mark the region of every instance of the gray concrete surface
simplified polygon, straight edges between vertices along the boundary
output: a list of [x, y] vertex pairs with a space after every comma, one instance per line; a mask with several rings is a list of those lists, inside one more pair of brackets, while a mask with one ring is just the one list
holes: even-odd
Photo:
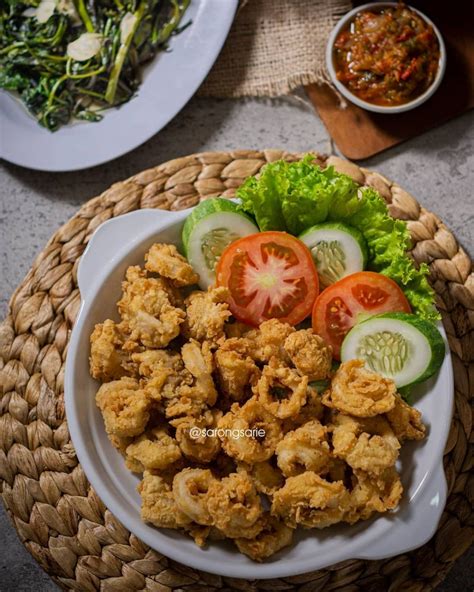
[[[298, 100], [268, 101], [225, 101], [194, 99], [163, 131], [137, 150], [108, 164], [86, 171], [71, 173], [52, 174], [30, 171], [5, 163], [0, 169], [0, 318], [6, 314], [8, 297], [26, 273], [33, 259], [57, 227], [68, 219], [87, 198], [97, 195], [113, 182], [168, 159], [198, 151], [271, 147], [297, 151], [313, 149], [328, 153], [331, 147], [325, 128], [309, 107]], [[363, 164], [396, 180], [447, 223], [467, 250], [473, 254], [474, 200], [472, 189], [474, 178], [474, 114], [470, 113], [422, 136], [367, 161]], [[0, 517], [0, 592], [21, 591], [52, 592], [57, 589], [21, 545], [2, 507]], [[459, 561], [443, 584], [438, 588], [438, 592], [457, 592], [474, 590], [474, 554], [472, 550]]]

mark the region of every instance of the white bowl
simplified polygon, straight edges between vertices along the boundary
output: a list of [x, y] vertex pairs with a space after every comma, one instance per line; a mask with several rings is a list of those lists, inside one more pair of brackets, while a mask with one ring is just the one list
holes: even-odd
[[326, 48], [326, 64], [332, 82], [339, 92], [348, 100], [358, 106], [366, 110], [378, 113], [393, 114], [401, 113], [416, 108], [426, 101], [433, 95], [440, 85], [445, 73], [446, 65], [446, 50], [444, 42], [440, 32], [434, 23], [423, 13], [417, 9], [411, 6], [406, 5], [412, 10], [419, 14], [433, 29], [437, 37], [440, 50], [440, 55], [437, 74], [433, 82], [426, 90], [426, 91], [411, 101], [401, 105], [391, 106], [376, 105], [361, 99], [354, 94], [342, 83], [337, 78], [333, 60], [333, 48], [337, 37], [342, 29], [359, 13], [367, 9], [374, 10], [385, 7], [397, 6], [399, 2], [385, 2], [381, 1], [362, 5], [350, 11], [341, 18], [330, 34]]
[[152, 243], [158, 241], [174, 243], [179, 247], [182, 225], [190, 211], [172, 212], [157, 210], [141, 210], [109, 220], [97, 229], [80, 261], [77, 278], [83, 301], [68, 346], [65, 380], [65, 401], [69, 430], [78, 458], [89, 481], [109, 510], [134, 534], [155, 550], [186, 565], [225, 576], [250, 579], [278, 578], [312, 571], [350, 558], [379, 559], [399, 554], [422, 545], [435, 533], [446, 499], [446, 486], [442, 458], [451, 420], [453, 401], [453, 377], [449, 352], [439, 374], [418, 388], [416, 403], [430, 429], [426, 442], [404, 444], [400, 461], [401, 474], [405, 492], [399, 510], [353, 526], [340, 524], [324, 530], [299, 531], [294, 546], [283, 550], [263, 564], [257, 564], [238, 552], [230, 543], [211, 542], [207, 549], [200, 549], [185, 535], [177, 531], [159, 529], [140, 521], [140, 498], [136, 490], [139, 479], [127, 469], [121, 456], [111, 445], [106, 435], [101, 415], [95, 404], [95, 394], [99, 385], [89, 375], [89, 337], [95, 324], [107, 318], [117, 318], [115, 303], [119, 299], [124, 270], [130, 265], [143, 263], [143, 255]]

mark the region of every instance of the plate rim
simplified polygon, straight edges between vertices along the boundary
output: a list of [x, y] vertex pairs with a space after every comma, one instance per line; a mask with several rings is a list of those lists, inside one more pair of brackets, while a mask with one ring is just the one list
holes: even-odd
[[[46, 164], [39, 164], [30, 156], [25, 158], [19, 142], [17, 144], [18, 148], [12, 153], [9, 151], [6, 133], [0, 135], [0, 159], [20, 167], [32, 170], [46, 172], [70, 172], [89, 169], [112, 161], [138, 148], [156, 135], [176, 117], [196, 93], [215, 63], [227, 38], [237, 11], [239, 0], [191, 0], [196, 3], [190, 5], [198, 12], [209, 7], [209, 12], [216, 6], [221, 12], [222, 25], [214, 38], [214, 44], [211, 58], [202, 65], [202, 69], [193, 84], [186, 88], [175, 103], [167, 116], [157, 125], [148, 127], [146, 132], [143, 132], [129, 144], [125, 143], [121, 148], [97, 159], [91, 159], [85, 162], [83, 155], [78, 159], [73, 156], [67, 161], [62, 161], [58, 166], [53, 159]], [[24, 117], [30, 119], [34, 126], [39, 126], [21, 103], [6, 90], [0, 89], [0, 104], [6, 104], [17, 103], [10, 108], [23, 112]], [[124, 105], [111, 109], [105, 113], [104, 120], [110, 115], [122, 111], [121, 122], [127, 117], [122, 109], [128, 106], [133, 110], [135, 101], [146, 83], [145, 79], [138, 90], [136, 96]], [[160, 58], [165, 58], [165, 52], [159, 52], [145, 68], [149, 68], [150, 73]], [[73, 126], [84, 126], [101, 125], [88, 122], [74, 122], [66, 125], [64, 129], [68, 130]], [[0, 128], [2, 128], [2, 119], [7, 117], [0, 108]], [[172, 41], [179, 46], [180, 40], [179, 35]], [[75, 138], [71, 137], [63, 142], [71, 144]], [[97, 138], [82, 138], [82, 141], [93, 141]], [[53, 133], [40, 127], [40, 132]], [[102, 142], [107, 143], [107, 132], [104, 133], [105, 138]], [[196, 34], [191, 25], [190, 33]], [[127, 127], [122, 134], [126, 136]], [[139, 103], [135, 109], [141, 109]], [[60, 134], [62, 130], [58, 130], [55, 134]], [[69, 152], [75, 152], [69, 146]], [[29, 133], [25, 132], [26, 141]]]

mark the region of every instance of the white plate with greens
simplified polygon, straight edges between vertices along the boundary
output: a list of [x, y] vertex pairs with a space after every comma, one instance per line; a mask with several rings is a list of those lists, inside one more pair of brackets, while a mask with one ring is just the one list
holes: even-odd
[[[227, 36], [237, 8], [238, 0], [191, 0], [179, 24], [184, 30], [170, 37], [167, 50], [159, 53], [141, 70], [143, 79], [135, 95], [121, 106], [107, 109], [100, 121], [74, 121], [61, 126], [58, 130], [53, 132], [40, 125], [15, 95], [6, 91], [0, 91], [0, 157], [15, 164], [29, 168], [48, 171], [67, 171], [87, 168], [109, 161], [139, 146], [158, 132], [179, 112], [197, 90], [215, 61]], [[0, 49], [5, 44], [0, 41]]]

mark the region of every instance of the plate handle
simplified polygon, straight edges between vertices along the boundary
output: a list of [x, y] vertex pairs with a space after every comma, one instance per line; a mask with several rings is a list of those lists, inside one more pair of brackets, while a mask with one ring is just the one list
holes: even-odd
[[416, 532], [410, 531], [410, 537], [403, 536], [403, 527], [399, 533], [398, 545], [394, 545], [393, 537], [387, 536], [374, 541], [356, 558], [376, 560], [400, 554], [420, 547], [429, 541], [435, 534], [446, 503], [447, 491], [447, 486], [442, 461], [429, 478], [429, 482], [423, 491], [420, 498], [416, 500], [417, 528]]
[[133, 247], [134, 243], [142, 241], [149, 234], [157, 233], [175, 221], [183, 218], [182, 212], [153, 209], [142, 209], [105, 221], [94, 231], [82, 256], [79, 263], [77, 277], [82, 300], [86, 299], [88, 294], [97, 281], [103, 276], [103, 272], [113, 266], [113, 262], [121, 257]]

